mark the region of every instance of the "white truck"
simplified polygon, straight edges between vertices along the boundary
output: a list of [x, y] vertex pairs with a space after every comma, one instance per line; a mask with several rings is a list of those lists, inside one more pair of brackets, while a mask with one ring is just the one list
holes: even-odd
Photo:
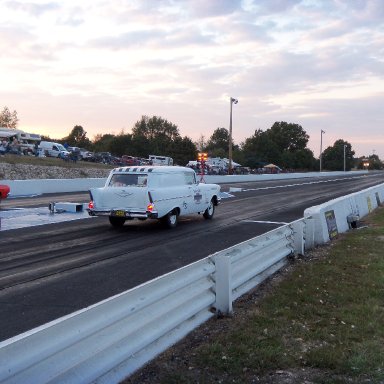
[[54, 157], [67, 158], [70, 154], [62, 144], [54, 142], [45, 141], [41, 141], [38, 147], [39, 152], [44, 154], [46, 156], [50, 157]]
[[104, 187], [90, 189], [91, 200], [87, 209], [90, 216], [108, 216], [111, 226], [120, 227], [124, 225], [125, 221], [135, 219], [159, 219], [170, 229], [177, 225], [179, 216], [187, 215], [195, 213], [203, 214], [205, 219], [211, 219], [220, 200], [220, 186], [216, 184], [204, 184], [197, 181], [195, 172], [191, 168], [174, 166], [132, 166], [112, 169]]

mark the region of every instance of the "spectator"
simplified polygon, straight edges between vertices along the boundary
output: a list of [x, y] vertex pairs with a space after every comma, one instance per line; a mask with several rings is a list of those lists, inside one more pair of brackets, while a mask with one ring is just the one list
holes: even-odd
[[4, 139], [3, 141], [0, 141], [0, 155], [4, 155], [7, 151], [7, 143]]
[[14, 137], [12, 141], [9, 145], [9, 152], [15, 154], [20, 154], [20, 146], [18, 141], [16, 137]]

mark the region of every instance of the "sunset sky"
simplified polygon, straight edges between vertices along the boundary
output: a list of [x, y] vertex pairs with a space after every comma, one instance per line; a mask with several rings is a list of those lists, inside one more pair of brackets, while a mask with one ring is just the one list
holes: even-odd
[[233, 137], [236, 145], [253, 135], [256, 129], [267, 130], [277, 121], [300, 124], [310, 137], [308, 147], [319, 157], [321, 130], [323, 130], [323, 150], [339, 139], [349, 141], [358, 156], [376, 154], [384, 161], [384, 0], [102, 0], [22, 1], [2, 0], [0, 6], [0, 111], [6, 106], [18, 113], [20, 129], [59, 138], [67, 136], [75, 125], [81, 125], [91, 140], [96, 134], [129, 132], [142, 115], [162, 117], [178, 126], [180, 134], [197, 141], [203, 134], [207, 140], [218, 127], [229, 128], [230, 96], [240, 101], [233, 107]]

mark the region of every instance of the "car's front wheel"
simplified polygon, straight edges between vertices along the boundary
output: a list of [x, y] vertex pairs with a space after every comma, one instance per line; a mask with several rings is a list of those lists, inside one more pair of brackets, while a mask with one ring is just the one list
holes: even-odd
[[209, 204], [209, 205], [202, 216], [206, 219], [212, 219], [214, 215], [215, 209], [215, 207], [213, 199], [212, 199]]
[[178, 220], [178, 212], [175, 210], [174, 210], [170, 212], [165, 216], [161, 219], [162, 223], [168, 228], [173, 228], [177, 226]]
[[110, 223], [113, 227], [118, 228], [123, 226], [126, 220], [125, 218], [119, 217], [110, 216], [109, 219]]

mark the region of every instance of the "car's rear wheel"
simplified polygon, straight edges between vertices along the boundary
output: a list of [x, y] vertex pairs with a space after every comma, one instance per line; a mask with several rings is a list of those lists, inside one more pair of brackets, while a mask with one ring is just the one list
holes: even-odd
[[168, 228], [173, 228], [177, 226], [178, 220], [178, 212], [175, 210], [174, 210], [170, 212], [165, 216], [161, 219], [162, 223]]
[[110, 223], [113, 227], [118, 228], [123, 226], [126, 220], [125, 218], [120, 217], [116, 217], [110, 216], [109, 219]]
[[207, 208], [202, 216], [206, 219], [212, 219], [214, 215], [215, 209], [214, 201], [212, 200], [211, 200], [208, 207]]

